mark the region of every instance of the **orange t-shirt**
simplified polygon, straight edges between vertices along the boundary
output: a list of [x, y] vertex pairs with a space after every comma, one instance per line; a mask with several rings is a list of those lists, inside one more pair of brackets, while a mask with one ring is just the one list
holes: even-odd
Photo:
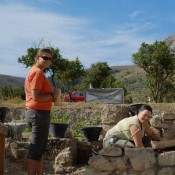
[[50, 110], [52, 106], [52, 100], [50, 99], [46, 101], [40, 102], [35, 102], [32, 97], [32, 90], [37, 89], [38, 91], [39, 89], [41, 93], [46, 94], [50, 93], [51, 91], [51, 86], [48, 80], [44, 74], [42, 70], [40, 70], [35, 64], [30, 70], [26, 78], [25, 83], [26, 102], [26, 109], [31, 109], [46, 110]]

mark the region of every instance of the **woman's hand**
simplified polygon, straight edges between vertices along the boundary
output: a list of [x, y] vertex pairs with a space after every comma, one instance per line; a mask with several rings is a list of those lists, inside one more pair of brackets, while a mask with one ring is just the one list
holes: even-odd
[[154, 130], [149, 126], [151, 125], [147, 124], [146, 129], [145, 131], [147, 135], [151, 140], [156, 141], [160, 141], [161, 138], [160, 133], [154, 132]]

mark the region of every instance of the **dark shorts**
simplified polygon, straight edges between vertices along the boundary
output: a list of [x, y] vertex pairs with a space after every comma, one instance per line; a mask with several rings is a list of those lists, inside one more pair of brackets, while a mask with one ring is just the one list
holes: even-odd
[[40, 160], [41, 157], [44, 153], [45, 152], [47, 143], [49, 130], [50, 118], [50, 111], [38, 110], [26, 110], [25, 113], [25, 119], [28, 124], [32, 129], [32, 132], [29, 146], [27, 158], [34, 160]]

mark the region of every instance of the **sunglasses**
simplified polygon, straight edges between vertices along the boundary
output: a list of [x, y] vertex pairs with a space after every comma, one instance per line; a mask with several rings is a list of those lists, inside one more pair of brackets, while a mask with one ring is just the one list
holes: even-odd
[[51, 57], [44, 56], [40, 56], [42, 59], [51, 61]]

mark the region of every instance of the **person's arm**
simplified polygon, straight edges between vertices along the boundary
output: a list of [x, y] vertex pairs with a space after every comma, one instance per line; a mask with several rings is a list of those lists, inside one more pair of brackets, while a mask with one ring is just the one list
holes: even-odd
[[[136, 147], [144, 147], [142, 140], [142, 136], [141, 131], [138, 126], [136, 125], [131, 125], [130, 128], [131, 135], [133, 135], [133, 139]], [[138, 130], [139, 128], [139, 131], [136, 130]]]
[[41, 91], [36, 89], [32, 90], [32, 97], [35, 102], [42, 102], [52, 99], [53, 103], [55, 101], [58, 96], [60, 92], [58, 88], [55, 88], [57, 89], [53, 89], [55, 90], [51, 93], [44, 94], [40, 92]]
[[150, 139], [156, 141], [158, 141], [163, 140], [160, 135], [160, 134], [154, 132], [151, 128], [149, 124], [147, 122], [146, 127], [146, 128], [145, 132]]
[[33, 91], [32, 89], [32, 97], [35, 102], [43, 102], [49, 100], [53, 98], [51, 94], [52, 93], [43, 94], [39, 91], [41, 90], [34, 89]]

